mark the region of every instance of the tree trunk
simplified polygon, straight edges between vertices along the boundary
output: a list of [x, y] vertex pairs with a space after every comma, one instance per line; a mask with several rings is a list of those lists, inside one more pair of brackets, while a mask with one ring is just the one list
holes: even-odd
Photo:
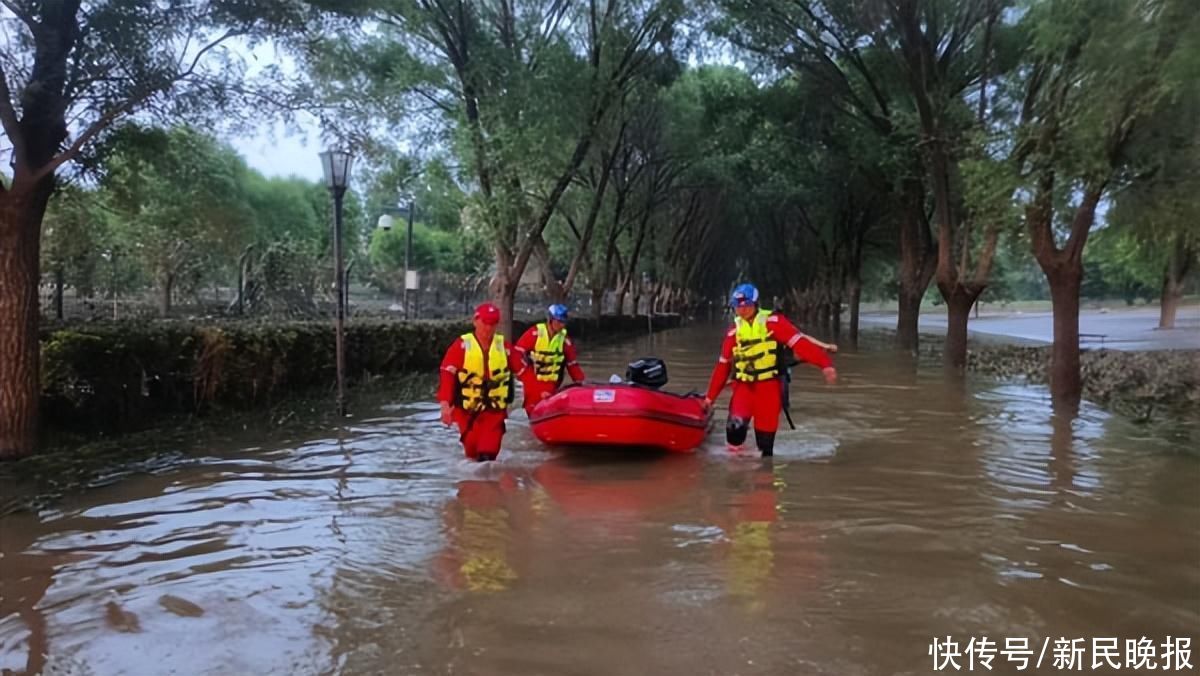
[[1160, 318], [1158, 328], [1163, 329], [1171, 329], [1175, 328], [1177, 313], [1183, 294], [1183, 285], [1180, 281], [1172, 279], [1169, 272], [1164, 277], [1160, 307]]
[[943, 354], [944, 365], [949, 369], [962, 372], [965, 368], [967, 361], [968, 326], [971, 308], [979, 294], [969, 292], [960, 285], [956, 285], [949, 294], [943, 293], [947, 307], [947, 331]]
[[1082, 390], [1080, 368], [1079, 322], [1080, 294], [1083, 273], [1081, 261], [1077, 260], [1073, 263], [1065, 261], [1055, 269], [1046, 271], [1051, 293], [1054, 333], [1050, 371], [1051, 395], [1055, 405], [1075, 406], [1079, 403]]
[[1091, 227], [1094, 223], [1096, 209], [1102, 197], [1106, 183], [1102, 181], [1086, 187], [1080, 203], [1070, 221], [1070, 234], [1063, 248], [1058, 249], [1052, 227], [1053, 219], [1051, 191], [1054, 175], [1050, 174], [1041, 178], [1038, 194], [1027, 208], [1025, 218], [1031, 241], [1032, 251], [1050, 286], [1054, 331], [1050, 372], [1051, 397], [1056, 409], [1065, 410], [1077, 407], [1081, 396], [1079, 329], [1080, 292], [1083, 275], [1083, 253]]
[[604, 288], [597, 288], [593, 287], [591, 291], [592, 309], [592, 319], [598, 322], [601, 319], [603, 310]]
[[519, 276], [516, 282], [501, 271], [492, 282], [492, 299], [500, 311], [501, 317], [499, 326], [501, 334], [511, 341], [515, 341], [516, 337], [512, 336], [513, 326], [513, 319], [516, 290], [519, 282]]
[[237, 281], [236, 312], [238, 316], [244, 315], [245, 309], [245, 302], [246, 280], [248, 273], [249, 257], [252, 250], [252, 245], [243, 252], [239, 259], [237, 267], [238, 276]]
[[1184, 282], [1192, 262], [1192, 253], [1184, 241], [1183, 236], [1176, 236], [1164, 273], [1164, 277], [1160, 307], [1160, 319], [1158, 327], [1162, 329], [1173, 329], [1175, 326], [1177, 311], [1182, 299], [1184, 288]]
[[896, 320], [896, 348], [916, 354], [918, 346], [918, 324], [920, 317], [920, 303], [925, 297], [925, 289], [929, 289], [929, 282], [934, 276], [934, 267], [931, 263], [932, 256], [919, 256], [912, 252], [906, 252], [900, 263], [900, 302], [898, 316]]
[[848, 298], [849, 310], [848, 342], [851, 347], [857, 347], [859, 332], [859, 319], [861, 300], [862, 283], [856, 272], [849, 281], [848, 288], [849, 300]]
[[543, 239], [539, 237], [534, 246], [534, 251], [531, 257], [537, 265], [547, 304], [566, 303], [567, 293], [562, 282], [556, 279], [553, 271], [551, 258], [548, 247]]
[[915, 354], [918, 349], [918, 325], [920, 305], [936, 269], [936, 252], [925, 219], [923, 200], [923, 191], [918, 185], [908, 186], [910, 204], [900, 222], [899, 248], [900, 252], [899, 281], [899, 294], [896, 348]]
[[54, 272], [54, 309], [56, 319], [60, 321], [64, 320], [64, 289], [65, 277], [63, 268], [61, 263], [56, 265]]
[[161, 317], [165, 318], [169, 316], [171, 308], [172, 293], [175, 281], [175, 274], [168, 272], [163, 277], [160, 301], [160, 313]]
[[0, 459], [17, 458], [32, 454], [35, 449], [37, 436], [40, 375], [38, 331], [38, 294], [40, 226], [53, 185], [51, 177], [24, 194], [0, 193]]
[[919, 309], [924, 293], [924, 288], [907, 288], [902, 282], [899, 296], [896, 343], [896, 349], [916, 354], [918, 348], [918, 331]]
[[796, 299], [798, 307], [797, 314], [805, 331], [809, 331], [816, 328], [816, 315], [812, 301], [809, 293], [807, 292], [799, 295]]

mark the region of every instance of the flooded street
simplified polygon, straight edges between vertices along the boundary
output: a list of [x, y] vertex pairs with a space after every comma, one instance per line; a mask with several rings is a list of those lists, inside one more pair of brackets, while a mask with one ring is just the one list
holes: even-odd
[[[205, 450], [172, 471], [138, 476], [64, 500], [48, 511], [0, 517], [0, 671], [38, 673], [49, 660], [89, 674], [473, 674], [502, 675], [881, 674], [933, 672], [929, 648], [932, 638], [1028, 637], [1036, 656], [1043, 639], [1200, 637], [1200, 457], [1191, 452], [1196, 435], [1145, 428], [1090, 407], [1074, 423], [1052, 419], [1045, 389], [975, 380], [951, 384], [935, 368], [915, 372], [887, 351], [838, 355], [841, 384], [826, 388], [815, 368], [800, 366], [791, 391], [795, 432], [782, 426], [773, 460], [728, 453], [723, 438], [725, 391], [709, 441], [694, 456], [544, 449], [531, 435], [522, 412], [513, 414], [500, 463], [468, 465], [432, 401], [362, 412], [348, 428], [309, 439], [251, 438]], [[668, 362], [671, 391], [703, 390], [719, 347], [719, 327], [681, 329], [657, 337], [653, 351]], [[588, 378], [601, 381], [650, 349], [644, 340], [581, 352]], [[1017, 671], [997, 657], [997, 673]]]

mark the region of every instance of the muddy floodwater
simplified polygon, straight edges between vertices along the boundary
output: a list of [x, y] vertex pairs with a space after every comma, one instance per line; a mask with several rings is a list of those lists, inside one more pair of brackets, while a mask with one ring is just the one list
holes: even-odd
[[[1195, 432], [1185, 427], [1146, 427], [1086, 406], [1074, 422], [1051, 416], [1045, 388], [973, 380], [955, 385], [934, 368], [919, 371], [887, 351], [838, 355], [841, 384], [827, 388], [816, 369], [801, 366], [791, 390], [797, 430], [781, 430], [773, 460], [729, 453], [721, 436], [727, 390], [708, 443], [692, 456], [545, 449], [531, 436], [523, 413], [513, 414], [500, 462], [483, 466], [463, 462], [455, 434], [440, 426], [433, 401], [361, 409], [348, 427], [299, 438], [245, 433], [229, 444], [203, 448], [178, 466], [74, 495], [39, 513], [0, 517], [0, 669], [6, 674], [477, 674], [482, 675], [933, 674], [932, 639], [953, 637], [963, 650], [971, 639], [1028, 639], [1033, 657], [1060, 638], [1087, 640], [1083, 671], [1090, 671], [1092, 638], [1120, 638], [1122, 667], [1126, 639], [1151, 639], [1160, 658], [1169, 636], [1200, 642], [1200, 463]], [[651, 349], [646, 340], [582, 350], [589, 379], [605, 379], [632, 358], [652, 351], [667, 360], [673, 391], [703, 390], [719, 345], [721, 328], [704, 325], [662, 334]], [[997, 653], [992, 673], [1018, 673], [1014, 662]], [[1049, 653], [1024, 673], [1053, 673]]]

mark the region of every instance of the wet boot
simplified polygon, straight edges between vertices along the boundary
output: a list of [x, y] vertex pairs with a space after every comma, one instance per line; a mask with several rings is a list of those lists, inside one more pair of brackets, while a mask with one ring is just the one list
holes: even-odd
[[748, 421], [739, 417], [730, 417], [727, 422], [726, 431], [726, 438], [730, 451], [734, 452], [738, 451], [748, 436]]
[[483, 453], [479, 453], [476, 457], [477, 462], [491, 462], [496, 460], [498, 454]]
[[755, 435], [757, 445], [761, 452], [762, 457], [766, 457], [773, 456], [773, 450], [776, 434], [775, 432], [764, 432], [756, 430]]

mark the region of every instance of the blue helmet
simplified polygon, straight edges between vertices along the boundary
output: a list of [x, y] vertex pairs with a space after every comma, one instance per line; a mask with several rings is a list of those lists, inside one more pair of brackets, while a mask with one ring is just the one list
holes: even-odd
[[552, 304], [547, 310], [547, 316], [551, 319], [565, 323], [568, 321], [568, 307], [562, 304]]
[[731, 307], [735, 308], [751, 304], [757, 304], [759, 296], [758, 289], [751, 284], [746, 283], [736, 286], [732, 294], [730, 303]]

